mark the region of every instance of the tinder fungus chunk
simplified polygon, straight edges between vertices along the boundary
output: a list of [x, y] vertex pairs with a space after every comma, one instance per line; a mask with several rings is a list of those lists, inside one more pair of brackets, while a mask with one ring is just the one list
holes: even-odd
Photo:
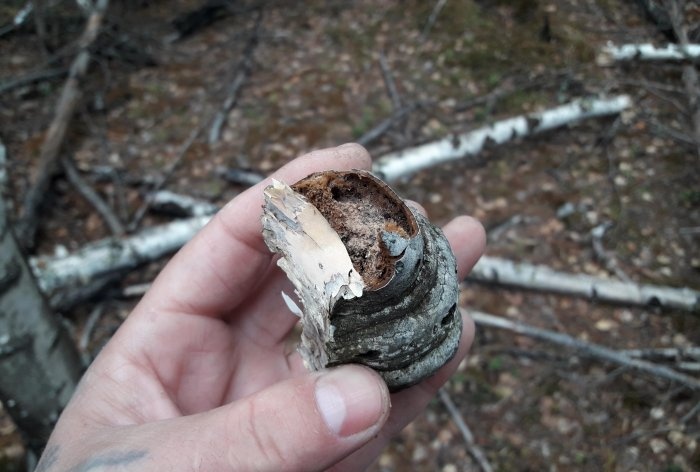
[[[407, 206], [388, 185], [365, 171], [336, 172], [328, 171], [311, 175], [290, 186], [276, 181], [266, 189], [263, 222], [263, 236], [269, 248], [281, 255], [278, 263], [290, 279], [303, 305], [300, 352], [307, 367], [315, 370], [344, 363], [362, 363], [378, 371], [393, 391], [415, 384], [432, 374], [449, 360], [457, 350], [462, 324], [457, 308], [458, 286], [455, 258], [444, 235], [424, 217]], [[301, 312], [286, 295], [285, 299], [296, 312]]]

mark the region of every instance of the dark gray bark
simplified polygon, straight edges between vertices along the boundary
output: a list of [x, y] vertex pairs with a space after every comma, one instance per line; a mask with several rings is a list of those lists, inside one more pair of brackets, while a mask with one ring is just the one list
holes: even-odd
[[50, 310], [37, 285], [12, 233], [2, 198], [0, 200], [0, 400], [25, 436], [30, 448], [38, 451], [47, 439], [60, 412], [68, 401], [81, 375], [81, 363], [75, 347], [59, 320]]

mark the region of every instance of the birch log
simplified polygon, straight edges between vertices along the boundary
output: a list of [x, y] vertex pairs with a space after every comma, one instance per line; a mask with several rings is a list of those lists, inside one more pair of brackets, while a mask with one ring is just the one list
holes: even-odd
[[26, 438], [31, 449], [38, 452], [46, 441], [61, 410], [65, 406], [73, 392], [80, 377], [82, 365], [70, 337], [63, 328], [58, 317], [54, 315], [40, 292], [15, 239], [10, 228], [2, 198], [0, 200], [0, 400]]
[[[198, 216], [142, 231], [128, 238], [111, 238], [87, 245], [76, 253], [65, 256], [44, 256], [32, 258], [30, 263], [41, 288], [47, 296], [54, 296], [58, 291], [78, 286], [116, 271], [132, 269], [143, 263], [155, 260], [178, 249], [203, 227], [211, 216]], [[700, 308], [700, 292], [687, 288], [677, 288], [624, 282], [620, 280], [556, 271], [546, 266], [521, 263], [495, 257], [483, 256], [472, 271], [468, 280], [576, 296], [607, 302], [637, 306], [653, 306], [697, 312]]]
[[419, 146], [387, 154], [379, 158], [373, 167], [373, 171], [386, 181], [394, 181], [418, 171], [442, 163], [460, 159], [464, 157], [476, 155], [489, 145], [500, 144], [518, 138], [550, 130], [590, 118], [617, 114], [630, 107], [632, 103], [630, 97], [626, 95], [613, 96], [615, 97], [576, 100], [562, 106], [543, 111], [515, 117], [495, 122], [490, 125], [459, 135], [455, 135]]
[[194, 236], [208, 221], [212, 216], [200, 216], [163, 225], [144, 230], [130, 237], [122, 238], [110, 238], [87, 245], [75, 253], [60, 257], [38, 257], [30, 259], [30, 264], [42, 291], [49, 296], [58, 290], [80, 286], [91, 280], [116, 271], [132, 269], [144, 263], [155, 260], [178, 249]]
[[686, 288], [675, 288], [624, 282], [616, 279], [608, 279], [582, 274], [575, 274], [557, 271], [546, 266], [515, 262], [495, 257], [483, 256], [469, 275], [469, 279], [477, 281], [584, 297], [607, 302], [641, 306], [655, 306], [692, 311], [700, 311], [700, 292]]
[[615, 45], [609, 42], [602, 50], [597, 59], [598, 65], [609, 65], [617, 61], [630, 61], [634, 60], [647, 61], [672, 61], [695, 60], [700, 59], [700, 44], [689, 44], [684, 47], [677, 44], [671, 44], [661, 47], [649, 43], [641, 44], [631, 44]]

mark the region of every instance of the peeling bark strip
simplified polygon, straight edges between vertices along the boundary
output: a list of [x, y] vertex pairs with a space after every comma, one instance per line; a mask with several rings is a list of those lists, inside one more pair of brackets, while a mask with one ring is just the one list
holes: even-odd
[[483, 256], [476, 265], [469, 276], [471, 280], [498, 284], [585, 297], [590, 299], [623, 304], [642, 306], [654, 306], [700, 312], [700, 292], [685, 288], [676, 288], [632, 283], [581, 274], [574, 274], [556, 271], [546, 266], [515, 262], [494, 257]]
[[650, 61], [673, 61], [696, 60], [700, 59], [700, 44], [689, 44], [685, 46], [674, 44], [669, 44], [663, 47], [659, 47], [649, 43], [643, 44], [631, 44], [615, 45], [609, 42], [602, 50], [600, 55], [597, 59], [598, 65], [608, 65], [615, 61], [629, 61], [633, 60]]
[[[290, 187], [277, 181], [266, 189], [263, 221], [263, 236], [269, 248], [282, 256], [278, 263], [293, 284], [303, 304], [301, 345], [299, 351], [307, 367], [313, 370], [345, 363], [360, 363], [376, 369], [393, 392], [408, 387], [433, 374], [456, 354], [462, 328], [461, 319], [457, 312], [458, 284], [455, 258], [444, 235], [421, 215], [412, 211], [386, 184], [364, 171], [337, 172], [328, 171], [311, 175]], [[293, 312], [300, 312], [288, 295], [285, 300]]]
[[590, 118], [617, 114], [632, 105], [630, 96], [621, 95], [608, 98], [588, 99], [579, 99], [556, 108], [498, 121], [490, 125], [465, 133], [382, 156], [374, 164], [373, 171], [386, 180], [393, 181], [423, 169], [442, 163], [477, 154], [490, 144], [501, 144], [510, 140], [542, 132]]
[[15, 422], [30, 441], [29, 446], [37, 452], [48, 437], [61, 410], [70, 398], [80, 376], [81, 364], [71, 339], [63, 329], [58, 318], [51, 312], [37, 286], [13, 236], [13, 232], [6, 229], [8, 223], [3, 202], [0, 197], [0, 283], [0, 399]]

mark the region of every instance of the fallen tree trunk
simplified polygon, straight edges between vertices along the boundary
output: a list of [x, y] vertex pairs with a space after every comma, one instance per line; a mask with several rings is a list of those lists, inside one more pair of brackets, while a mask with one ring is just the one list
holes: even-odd
[[486, 126], [458, 135], [449, 136], [443, 139], [381, 156], [374, 164], [373, 171], [385, 180], [394, 181], [420, 170], [442, 163], [460, 159], [464, 157], [476, 155], [490, 145], [501, 144], [513, 139], [543, 132], [588, 118], [617, 114], [631, 106], [630, 96], [621, 95], [609, 98], [587, 99], [579, 99], [556, 108], [498, 121]]
[[494, 257], [484, 256], [477, 263], [468, 278], [476, 281], [583, 297], [606, 302], [640, 306], [655, 306], [692, 311], [700, 311], [700, 292], [685, 288], [675, 288], [624, 282], [616, 279], [609, 279], [581, 274], [574, 274], [556, 271], [546, 266], [521, 263]]
[[[42, 290], [53, 300], [58, 300], [57, 291], [72, 290], [76, 292], [71, 298], [73, 304], [80, 294], [76, 289], [89, 282], [115, 272], [133, 269], [141, 264], [155, 260], [178, 249], [206, 224], [211, 215], [203, 215], [144, 230], [128, 238], [110, 238], [87, 245], [76, 253], [66, 256], [45, 256], [32, 258], [30, 262]], [[700, 311], [700, 292], [685, 288], [676, 288], [632, 283], [581, 274], [559, 272], [545, 266], [521, 263], [485, 255], [476, 265], [467, 280], [582, 297], [605, 302], [638, 306], [658, 306], [689, 311]], [[177, 208], [185, 212], [192, 202], [188, 201], [186, 205]]]
[[631, 44], [615, 45], [609, 42], [602, 50], [597, 60], [600, 65], [608, 65], [616, 61], [630, 61], [634, 60], [647, 61], [673, 61], [696, 60], [700, 59], [700, 44], [690, 44], [683, 46], [676, 44], [669, 44], [663, 47], [659, 47], [649, 43], [643, 44]]
[[643, 372], [650, 375], [678, 383], [696, 391], [700, 391], [700, 380], [681, 373], [667, 367], [631, 357], [620, 352], [603, 346], [583, 341], [562, 333], [559, 333], [538, 328], [519, 322], [512, 321], [505, 318], [474, 310], [467, 310], [477, 325], [508, 330], [526, 336], [548, 342], [574, 350], [581, 356], [601, 360]]
[[39, 452], [51, 432], [59, 414], [70, 398], [81, 375], [82, 365], [71, 339], [62, 326], [59, 318], [54, 315], [39, 290], [14, 237], [8, 221], [3, 201], [0, 196], [0, 380], [0, 400], [28, 441], [28, 446], [35, 452]]
[[174, 222], [160, 226], [146, 229], [132, 236], [124, 238], [110, 238], [87, 245], [75, 253], [60, 257], [36, 257], [31, 259], [30, 263], [42, 291], [48, 296], [62, 289], [79, 287], [95, 278], [102, 277], [113, 272], [135, 268], [144, 263], [152, 261], [177, 250], [189, 240], [207, 223], [211, 216], [203, 216]]

